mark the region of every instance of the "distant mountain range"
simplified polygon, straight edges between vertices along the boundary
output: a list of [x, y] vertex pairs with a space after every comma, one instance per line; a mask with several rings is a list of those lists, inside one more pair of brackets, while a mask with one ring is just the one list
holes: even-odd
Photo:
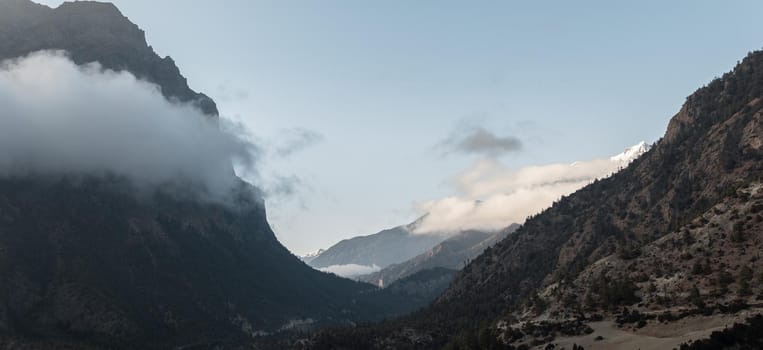
[[425, 270], [441, 268], [457, 271], [464, 267], [466, 263], [478, 256], [485, 250], [503, 239], [518, 228], [519, 224], [513, 224], [505, 229], [498, 232], [468, 231], [458, 233], [439, 243], [425, 252], [406, 261], [392, 265], [373, 273], [355, 277], [356, 280], [363, 281], [383, 287], [401, 279]]
[[[312, 266], [322, 257], [331, 256], [329, 263], [340, 263], [317, 268], [322, 270], [385, 288], [385, 293], [410, 298], [409, 302], [425, 306], [435, 299], [450, 283], [452, 279], [465, 264], [502, 239], [519, 226], [515, 224], [500, 232], [467, 231], [445, 235], [425, 235], [413, 233], [417, 222], [381, 232], [373, 235], [357, 237], [343, 241], [328, 249], [305, 255], [301, 259]], [[378, 265], [385, 263], [390, 264], [383, 268]]]
[[[454, 233], [433, 233], [423, 234], [415, 232], [418, 226], [426, 216], [413, 223], [382, 231], [375, 234], [343, 240], [327, 249], [303, 256], [302, 260], [315, 268], [378, 285], [388, 284], [398, 279], [428, 268], [438, 267], [459, 270], [464, 262], [477, 256], [487, 247], [503, 239], [507, 232], [512, 232], [516, 225], [512, 225], [506, 229], [494, 232], [471, 230]], [[608, 159], [614, 164], [611, 171], [616, 171], [628, 165], [649, 150], [649, 146], [643, 141]]]
[[[347, 272], [364, 271], [362, 267], [379, 269], [407, 260], [423, 252], [444, 240], [447, 236], [443, 234], [420, 234], [414, 233], [417, 222], [381, 231], [372, 235], [360, 236], [349, 239], [343, 240], [314, 256], [303, 258], [306, 263], [315, 268], [330, 271], [339, 271], [344, 266], [358, 267]], [[353, 273], [347, 273], [344, 275], [353, 275]]]

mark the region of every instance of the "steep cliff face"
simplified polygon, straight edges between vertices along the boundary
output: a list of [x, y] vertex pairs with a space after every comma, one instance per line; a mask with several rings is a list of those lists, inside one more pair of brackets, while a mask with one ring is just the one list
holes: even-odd
[[145, 33], [136, 25], [129, 21], [113, 4], [88, 1], [67, 2], [54, 9], [25, 0], [5, 0], [0, 3], [0, 59], [16, 58], [40, 50], [63, 50], [69, 53], [73, 61], [79, 64], [98, 62], [108, 69], [120, 71], [128, 71], [140, 78], [157, 84], [168, 99], [193, 103], [209, 116], [217, 115], [217, 108], [214, 102], [206, 95], [192, 91], [171, 57], [160, 58], [146, 42]]
[[128, 184], [106, 180], [78, 180], [52, 178], [0, 180], [0, 276], [0, 332], [32, 338], [72, 338], [90, 342], [140, 344], [144, 348], [199, 342], [234, 341], [285, 329], [295, 320], [318, 323], [363, 320], [396, 313], [394, 304], [405, 305], [401, 298], [381, 298], [373, 287], [314, 271], [288, 252], [275, 238], [266, 221], [261, 204], [244, 195], [232, 206], [179, 200], [158, 194], [149, 198], [136, 198]]

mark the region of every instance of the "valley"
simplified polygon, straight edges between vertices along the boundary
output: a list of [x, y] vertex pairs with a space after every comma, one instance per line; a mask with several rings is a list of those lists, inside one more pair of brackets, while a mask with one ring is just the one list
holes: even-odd
[[[0, 279], [0, 350], [97, 350], [166, 349], [431, 350], [763, 349], [763, 51], [751, 51], [728, 72], [696, 87], [659, 127], [661, 138], [648, 144], [631, 119], [679, 88], [673, 82], [706, 77], [703, 66], [642, 53], [631, 60], [631, 46], [600, 53], [612, 40], [599, 41], [601, 29], [577, 33], [580, 47], [551, 47], [571, 29], [608, 25], [624, 36], [650, 32], [644, 18], [614, 17], [639, 26], [625, 30], [594, 15], [588, 24], [554, 18], [542, 7], [509, 21], [491, 17], [488, 4], [465, 8], [442, 4], [444, 13], [379, 3], [386, 15], [412, 14], [391, 24], [366, 7], [331, 2], [319, 5], [230, 2], [223, 6], [185, 2], [35, 2], [28, 0], [0, 0]], [[692, 71], [664, 75], [646, 84], [630, 73], [656, 61]], [[655, 41], [671, 34], [667, 30], [635, 43], [641, 51], [664, 49], [675, 55], [691, 49]], [[506, 30], [527, 18], [545, 30]], [[488, 61], [521, 57], [496, 73]], [[201, 16], [196, 33], [184, 32], [179, 25]], [[632, 146], [617, 154], [605, 148], [614, 143]], [[128, 12], [145, 21], [155, 35], [124, 14]], [[188, 65], [157, 52], [177, 51]], [[497, 31], [504, 34], [498, 42], [479, 42]], [[697, 63], [712, 53], [701, 44]], [[515, 33], [542, 38], [524, 42]], [[622, 77], [605, 73], [616, 64]], [[619, 89], [602, 87], [631, 79]], [[197, 57], [199, 46], [214, 59]], [[464, 17], [479, 9], [478, 21]], [[167, 47], [150, 46], [147, 37]], [[490, 104], [479, 98], [498, 95]], [[271, 50], [253, 50], [264, 42]]]

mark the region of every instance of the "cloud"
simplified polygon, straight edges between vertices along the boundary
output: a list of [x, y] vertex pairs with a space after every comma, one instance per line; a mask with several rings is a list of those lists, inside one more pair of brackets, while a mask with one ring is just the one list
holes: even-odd
[[498, 136], [484, 128], [480, 127], [473, 127], [456, 132], [440, 144], [445, 147], [447, 153], [451, 153], [455, 152], [467, 154], [476, 154], [494, 157], [508, 153], [518, 151], [522, 149], [522, 143], [518, 138], [511, 136]]
[[[626, 151], [627, 157], [617, 156], [607, 159], [597, 159], [569, 164], [554, 164], [524, 167], [516, 170], [508, 169], [495, 160], [481, 160], [455, 179], [459, 195], [426, 202], [416, 205], [418, 212], [427, 214], [415, 230], [416, 233], [452, 232], [471, 229], [482, 230], [498, 230], [514, 223], [523, 223], [528, 216], [536, 214], [549, 207], [555, 201], [578, 190], [597, 179], [608, 176], [624, 167], [647, 149], [639, 148], [639, 152], [630, 152], [632, 148]], [[635, 147], [643, 147], [642, 143]]]
[[306, 193], [312, 191], [311, 186], [296, 175], [283, 176], [281, 175], [274, 175], [264, 182], [262, 190], [269, 204], [279, 206], [288, 202], [296, 204], [296, 207], [304, 211], [309, 209], [305, 196]]
[[311, 130], [300, 128], [286, 129], [282, 133], [282, 139], [280, 145], [276, 147], [276, 154], [281, 157], [287, 157], [310, 147], [320, 142], [324, 139], [321, 134]]
[[224, 195], [238, 183], [232, 163], [242, 171], [254, 171], [256, 147], [239, 134], [240, 130], [234, 124], [208, 117], [189, 104], [170, 103], [161, 94], [158, 86], [135, 78], [132, 74], [105, 70], [97, 63], [79, 66], [70, 61], [63, 52], [37, 52], [21, 59], [2, 62], [0, 73], [0, 176], [23, 176], [31, 174], [116, 175], [125, 177], [140, 185], [159, 186], [169, 183], [184, 183], [207, 194]]
[[351, 277], [363, 275], [379, 271], [382, 269], [376, 265], [369, 266], [365, 265], [351, 264], [347, 264], [345, 265], [333, 265], [323, 268], [319, 268], [320, 271], [332, 273], [342, 277]]
[[289, 197], [294, 196], [298, 192], [300, 187], [304, 185], [303, 181], [295, 175], [289, 176], [276, 176], [273, 180], [269, 181], [269, 184], [265, 190], [265, 191], [268, 196], [279, 197]]

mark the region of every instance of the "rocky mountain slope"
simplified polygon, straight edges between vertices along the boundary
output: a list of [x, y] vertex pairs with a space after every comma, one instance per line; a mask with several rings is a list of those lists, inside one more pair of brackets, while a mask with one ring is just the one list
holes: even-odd
[[[232, 202], [224, 203], [183, 198], [159, 192], [138, 195], [132, 183], [117, 176], [60, 176], [55, 174], [0, 177], [0, 347], [8, 349], [106, 348], [111, 349], [209, 348], [250, 341], [255, 337], [310, 325], [348, 323], [382, 318], [410, 310], [409, 299], [382, 292], [374, 287], [316, 271], [300, 261], [279, 243], [267, 223], [264, 206], [256, 188], [240, 180]], [[213, 101], [191, 90], [170, 58], [160, 59], [146, 43], [143, 32], [123, 16], [113, 5], [91, 2], [65, 3], [55, 10], [24, 0], [1, 0], [0, 5], [0, 58], [13, 58], [39, 49], [63, 49], [78, 63], [100, 62], [107, 68], [128, 71], [159, 86], [165, 97], [175, 102], [193, 104], [211, 116], [217, 115]]]
[[367, 266], [376, 266], [383, 268], [392, 264], [402, 262], [424, 252], [435, 245], [443, 241], [446, 237], [442, 235], [432, 234], [417, 234], [413, 233], [416, 223], [414, 223], [381, 231], [372, 235], [360, 236], [340, 241], [309, 261], [310, 265], [316, 268], [325, 268], [337, 265], [347, 265], [351, 264]]
[[[761, 204], [759, 190], [763, 175], [763, 51], [749, 54], [733, 71], [694, 92], [670, 122], [664, 137], [652, 149], [617, 174], [598, 181], [555, 203], [551, 208], [529, 219], [521, 228], [468, 264], [433, 306], [415, 316], [373, 327], [322, 333], [313, 339], [313, 348], [423, 348], [486, 349], [551, 344], [556, 336], [587, 336], [594, 321], [613, 322], [632, 329], [622, 332], [642, 340], [656, 335], [638, 332], [638, 327], [685, 318], [697, 327], [682, 330], [700, 336], [709, 334], [712, 321], [730, 321], [722, 315], [737, 317], [756, 308], [745, 295], [760, 293], [761, 281], [749, 273], [759, 267], [759, 244], [761, 228], [757, 218]], [[656, 326], [652, 332], [679, 329], [674, 326]], [[729, 304], [737, 296], [743, 300]]]
[[437, 268], [443, 268], [451, 270], [460, 270], [468, 262], [481, 254], [484, 250], [500, 241], [520, 226], [514, 223], [508, 228], [499, 232], [466, 231], [455, 235], [436, 245], [426, 252], [404, 262], [392, 265], [374, 273], [356, 277], [356, 280], [367, 282], [383, 287], [401, 279], [421, 271]]
[[457, 270], [440, 267], [434, 267], [427, 269], [421, 270], [396, 280], [387, 285], [384, 292], [399, 296], [403, 296], [419, 303], [420, 307], [427, 306], [441, 294], [448, 286], [457, 273]]
[[0, 180], [0, 300], [0, 332], [35, 338], [68, 337], [102, 341], [108, 344], [112, 341], [166, 346], [165, 340], [175, 344], [239, 338], [277, 331], [294, 319], [319, 321], [329, 319], [350, 321], [374, 318], [373, 313], [399, 304], [373, 306], [376, 301], [374, 288], [312, 270], [292, 256], [275, 238], [266, 221], [261, 203], [241, 201], [235, 208], [180, 200], [160, 195], [146, 199], [137, 199], [128, 194], [129, 186], [111, 181], [90, 180], [83, 183], [66, 179]]
[[760, 69], [763, 65], [763, 53], [757, 52], [746, 58], [735, 70], [691, 95], [681, 110], [671, 121], [665, 136], [651, 151], [614, 176], [597, 182], [556, 203], [552, 208], [526, 222], [517, 234], [498, 244], [494, 249], [475, 260], [441, 298], [441, 304], [470, 299], [499, 301], [507, 307], [513, 306], [535, 289], [576, 277], [591, 264], [617, 253], [625, 255], [680, 229], [734, 193], [731, 189], [758, 178], [762, 169], [760, 89], [763, 85]]

